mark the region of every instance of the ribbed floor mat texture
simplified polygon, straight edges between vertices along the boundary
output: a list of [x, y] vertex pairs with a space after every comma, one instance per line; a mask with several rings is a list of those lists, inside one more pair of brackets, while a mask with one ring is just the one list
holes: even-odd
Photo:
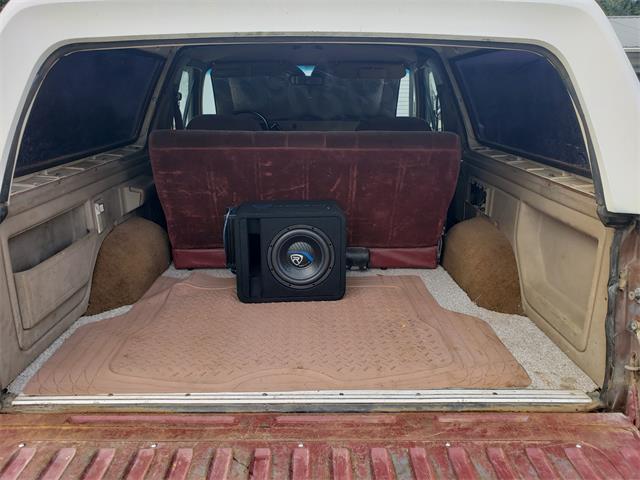
[[234, 280], [196, 273], [183, 281], [161, 277], [146, 295], [126, 315], [80, 327], [44, 365], [28, 384], [24, 393], [54, 395], [128, 393], [161, 393], [370, 389], [492, 388], [525, 387], [531, 382], [526, 373], [485, 322], [476, 318], [442, 309], [435, 301], [417, 276], [388, 276], [349, 278], [345, 299], [334, 302], [288, 303], [248, 305], [237, 301]]

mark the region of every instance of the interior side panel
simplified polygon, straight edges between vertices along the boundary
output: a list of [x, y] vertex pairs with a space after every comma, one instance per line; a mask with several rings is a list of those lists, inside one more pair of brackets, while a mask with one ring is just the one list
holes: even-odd
[[94, 264], [102, 241], [114, 225], [122, 220], [144, 202], [145, 194], [132, 201], [131, 192], [150, 184], [150, 170], [147, 157], [138, 154], [64, 178], [52, 183], [16, 193], [12, 196], [9, 215], [0, 227], [0, 387], [4, 387], [57, 337], [86, 311]]
[[604, 326], [607, 304], [607, 283], [609, 268], [609, 253], [614, 231], [603, 226], [597, 216], [595, 200], [592, 195], [539, 177], [528, 172], [480, 155], [468, 154], [463, 163], [461, 178], [455, 205], [458, 218], [471, 218], [479, 212], [487, 215], [509, 239], [514, 249], [518, 265], [524, 312], [599, 385], [603, 383], [605, 366], [605, 337]]

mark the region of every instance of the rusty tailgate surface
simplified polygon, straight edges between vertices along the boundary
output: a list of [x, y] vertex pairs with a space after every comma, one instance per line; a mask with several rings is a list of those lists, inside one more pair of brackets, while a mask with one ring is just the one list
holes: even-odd
[[0, 479], [118, 478], [298, 479], [559, 478], [640, 478], [640, 440], [637, 429], [621, 414], [491, 413], [403, 413], [399, 414], [125, 414], [0, 414]]

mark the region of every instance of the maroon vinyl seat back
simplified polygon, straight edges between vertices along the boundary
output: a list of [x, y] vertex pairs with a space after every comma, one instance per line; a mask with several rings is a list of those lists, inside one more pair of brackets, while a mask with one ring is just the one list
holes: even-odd
[[348, 226], [348, 245], [371, 248], [371, 265], [375, 267], [415, 267], [432, 268], [437, 265], [437, 251], [449, 205], [455, 189], [461, 157], [459, 139], [455, 134], [424, 132], [281, 132], [177, 131], [153, 131], [150, 140], [150, 155], [156, 187], [165, 213], [176, 266], [183, 268], [224, 267], [222, 228], [226, 209], [246, 201], [265, 200], [335, 199], [346, 212]]

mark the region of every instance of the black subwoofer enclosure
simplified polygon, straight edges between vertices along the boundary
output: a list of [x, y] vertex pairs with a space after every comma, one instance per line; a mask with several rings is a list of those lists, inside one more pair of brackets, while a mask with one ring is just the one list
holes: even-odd
[[344, 296], [346, 271], [346, 223], [344, 214], [335, 201], [282, 201], [278, 202], [251, 202], [229, 209], [225, 221], [224, 239], [227, 267], [235, 273], [237, 278], [237, 293], [240, 300], [247, 303], [287, 301], [337, 300]]

